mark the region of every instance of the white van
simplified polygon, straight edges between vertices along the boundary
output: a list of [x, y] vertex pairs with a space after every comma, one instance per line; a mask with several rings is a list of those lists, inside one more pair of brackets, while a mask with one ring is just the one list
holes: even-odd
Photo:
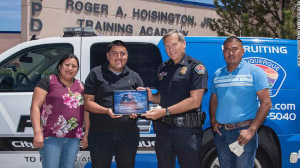
[[[145, 86], [153, 87], [157, 79], [156, 73], [159, 65], [168, 59], [161, 37], [123, 36], [116, 36], [110, 37], [104, 36], [82, 37], [58, 37], [35, 40], [22, 43], [12, 48], [0, 55], [0, 167], [12, 168], [25, 167], [42, 167], [38, 151], [32, 146], [33, 134], [30, 118], [30, 108], [33, 90], [38, 81], [44, 76], [54, 72], [55, 67], [62, 56], [71, 52], [79, 57], [80, 69], [76, 77], [83, 81], [93, 67], [103, 64], [106, 60], [106, 52], [107, 46], [111, 41], [119, 39], [127, 43], [129, 53], [128, 66], [133, 70], [139, 73], [144, 82]], [[300, 111], [296, 108], [300, 106], [300, 69], [297, 65], [297, 41], [265, 38], [241, 38], [244, 44], [245, 52], [245, 59], [249, 62], [263, 68], [269, 77], [270, 93], [273, 105], [265, 122], [259, 131], [259, 146], [256, 157], [255, 168], [267, 168], [282, 167], [287, 168], [300, 167], [299, 159], [300, 155], [300, 115]], [[222, 47], [225, 37], [186, 37], [187, 47], [187, 54], [203, 62], [209, 73], [209, 84], [210, 88], [213, 72], [225, 64], [222, 54]], [[156, 158], [154, 150], [155, 138], [151, 120], [140, 119], [138, 123], [140, 130], [140, 140], [138, 153], [136, 159], [136, 167], [157, 167]], [[204, 168], [213, 167], [219, 165], [213, 140], [213, 135], [208, 116], [203, 126], [203, 141], [202, 155]], [[84, 167], [90, 160], [89, 151], [81, 150], [78, 154], [76, 167]], [[202, 104], [202, 110], [208, 114], [208, 108], [210, 93], [210, 89], [205, 94]]]

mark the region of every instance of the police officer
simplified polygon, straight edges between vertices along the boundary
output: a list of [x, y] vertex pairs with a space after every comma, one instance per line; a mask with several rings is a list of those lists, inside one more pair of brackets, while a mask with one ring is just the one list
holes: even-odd
[[185, 54], [186, 43], [183, 35], [179, 32], [175, 30], [170, 32], [163, 36], [163, 40], [167, 54], [171, 59], [161, 65], [158, 72], [158, 78], [159, 82], [158, 91], [156, 94], [152, 94], [150, 89], [147, 87], [149, 101], [159, 104], [162, 108], [160, 109], [156, 108], [142, 115], [143, 116], [157, 121], [154, 126], [156, 133], [155, 149], [158, 161], [158, 168], [174, 168], [176, 156], [178, 157], [179, 165], [183, 168], [201, 168], [201, 143], [202, 129], [201, 125], [202, 119], [201, 114], [198, 110], [201, 104], [204, 93], [207, 89], [207, 78], [208, 78], [205, 66], [199, 61]]
[[85, 110], [90, 111], [90, 129], [88, 137], [88, 141], [93, 168], [110, 168], [113, 155], [115, 155], [116, 164], [118, 168], [133, 168], [135, 164], [135, 158], [138, 147], [139, 139], [139, 130], [136, 123], [137, 114], [133, 114], [130, 116], [115, 115], [112, 109], [113, 103], [113, 90], [134, 90], [138, 87], [143, 86], [143, 82], [138, 74], [128, 68], [126, 65], [128, 58], [127, 49], [125, 43], [119, 40], [116, 40], [109, 44], [107, 54], [107, 62], [101, 66], [96, 67], [92, 69], [87, 78], [85, 84], [84, 96], [85, 102]]

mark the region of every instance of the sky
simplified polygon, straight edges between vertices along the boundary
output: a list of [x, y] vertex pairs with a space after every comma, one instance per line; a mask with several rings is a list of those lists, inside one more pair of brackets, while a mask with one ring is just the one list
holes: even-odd
[[21, 0], [0, 0], [0, 31], [21, 31]]
[[[0, 31], [21, 31], [21, 0], [0, 0]], [[179, 2], [177, 1], [185, 2], [183, 1], [190, 2], [197, 2], [209, 4], [213, 4], [213, 0], [173, 0]]]

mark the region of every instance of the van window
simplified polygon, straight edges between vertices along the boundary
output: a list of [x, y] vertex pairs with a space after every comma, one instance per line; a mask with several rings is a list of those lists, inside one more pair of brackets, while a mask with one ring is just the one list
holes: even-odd
[[[128, 59], [127, 66], [134, 71], [138, 73], [141, 77], [144, 83], [144, 86], [148, 87], [157, 88], [157, 73], [159, 66], [162, 62], [162, 58], [159, 50], [156, 45], [149, 43], [137, 43], [130, 42], [126, 43], [128, 51]], [[97, 66], [101, 65], [107, 61], [106, 56], [107, 48], [109, 43], [96, 43], [91, 46], [91, 52], [90, 67], [91, 69]]]
[[0, 68], [0, 91], [12, 92], [19, 91], [33, 91], [35, 86], [41, 78], [45, 76], [50, 74], [55, 73], [55, 69], [58, 62], [65, 54], [73, 52], [73, 47], [69, 44], [49, 44], [47, 45], [41, 45], [25, 49], [13, 55], [1, 63]]

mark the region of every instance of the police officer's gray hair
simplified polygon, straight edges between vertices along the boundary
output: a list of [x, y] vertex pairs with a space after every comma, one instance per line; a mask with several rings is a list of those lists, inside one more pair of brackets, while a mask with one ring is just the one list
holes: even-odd
[[166, 38], [174, 34], [177, 34], [178, 36], [178, 41], [180, 42], [184, 42], [185, 40], [184, 35], [180, 32], [177, 30], [173, 30], [167, 33], [163, 36], [163, 42], [164, 42]]

